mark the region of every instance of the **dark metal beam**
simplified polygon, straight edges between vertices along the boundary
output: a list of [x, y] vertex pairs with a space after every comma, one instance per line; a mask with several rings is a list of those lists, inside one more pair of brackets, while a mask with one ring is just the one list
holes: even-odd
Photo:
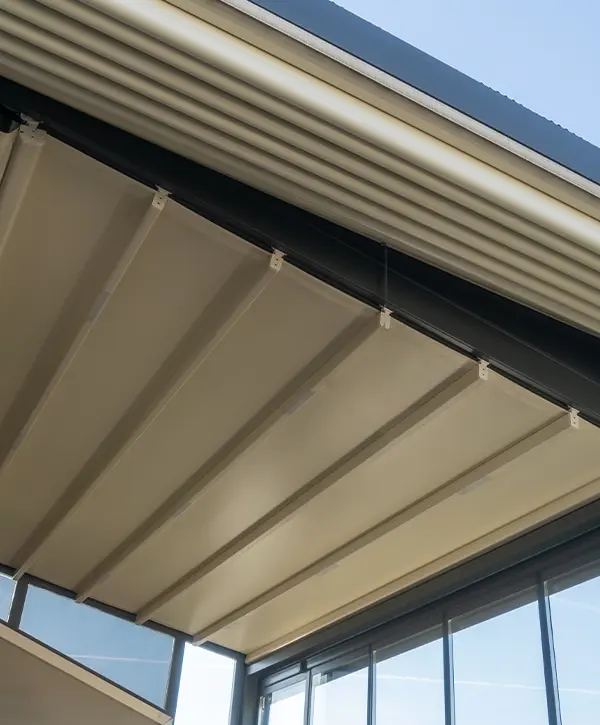
[[561, 714], [559, 700], [559, 693], [556, 672], [553, 638], [550, 610], [546, 587], [543, 577], [539, 576], [537, 590], [540, 622], [543, 662], [549, 725], [561, 725]]
[[184, 637], [177, 637], [174, 641], [169, 677], [165, 702], [165, 712], [175, 719], [180, 684], [183, 667], [183, 661], [186, 643]]
[[16, 630], [19, 630], [26, 598], [28, 585], [26, 580], [16, 581], [7, 622], [8, 626]]
[[229, 725], [242, 725], [244, 698], [244, 692], [247, 674], [247, 669], [242, 655], [236, 662], [235, 666], [233, 687], [230, 711]]
[[453, 648], [452, 633], [450, 627], [450, 623], [447, 617], [444, 617], [443, 628], [443, 662], [444, 684], [445, 724], [446, 725], [455, 725], [455, 720], [454, 681]]

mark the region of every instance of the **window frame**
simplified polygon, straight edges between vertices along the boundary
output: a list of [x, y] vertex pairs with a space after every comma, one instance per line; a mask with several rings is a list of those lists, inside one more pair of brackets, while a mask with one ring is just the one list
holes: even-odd
[[[1, 624], [19, 632], [23, 636], [42, 645], [49, 650], [104, 681], [109, 683], [154, 708], [174, 718], [175, 716], [183, 663], [185, 644], [192, 642], [192, 637], [178, 630], [150, 621], [139, 626], [171, 637], [173, 642], [164, 700], [162, 706], [150, 701], [122, 685], [29, 634], [21, 628], [23, 612], [28, 592], [31, 587], [42, 589], [71, 601], [77, 599], [74, 593], [28, 573], [16, 580], [7, 620], [1, 620]], [[229, 725], [240, 725], [246, 676], [245, 658], [243, 654], [217, 644], [208, 642], [201, 645], [204, 649], [234, 660], [235, 664]], [[84, 605], [119, 619], [135, 624], [135, 615], [116, 608], [93, 599], [87, 599]], [[0, 564], [0, 573], [13, 579], [16, 572], [13, 568]]]

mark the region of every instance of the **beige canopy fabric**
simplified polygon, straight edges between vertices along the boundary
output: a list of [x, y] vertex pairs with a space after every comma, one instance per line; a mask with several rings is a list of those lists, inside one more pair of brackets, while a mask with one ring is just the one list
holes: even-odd
[[167, 725], [173, 721], [170, 717], [99, 677], [87, 671], [36, 642], [0, 623], [0, 706], [2, 721], [6, 725], [104, 725], [148, 725], [155, 723]]
[[484, 361], [470, 360], [292, 267], [279, 252], [265, 253], [173, 202], [165, 192], [145, 187], [29, 126], [0, 138], [6, 168], [0, 189], [0, 337], [3, 341], [0, 383], [0, 561], [76, 592], [80, 602], [90, 597], [192, 634], [197, 641], [211, 640], [247, 653], [250, 660], [409, 586], [600, 495], [599, 430], [493, 372]]

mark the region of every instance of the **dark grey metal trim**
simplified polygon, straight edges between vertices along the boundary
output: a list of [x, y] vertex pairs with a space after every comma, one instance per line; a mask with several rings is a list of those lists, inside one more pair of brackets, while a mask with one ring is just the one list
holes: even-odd
[[10, 627], [16, 630], [19, 630], [26, 598], [28, 586], [27, 581], [22, 579], [16, 582], [8, 618], [7, 623]]
[[[245, 661], [245, 655], [238, 651], [216, 643], [210, 642], [204, 642], [200, 647], [216, 654], [228, 657], [242, 663], [242, 665]], [[184, 633], [180, 633], [188, 642], [192, 642], [192, 637]], [[157, 623], [149, 622], [153, 625]]]
[[548, 711], [549, 725], [561, 725], [561, 716], [559, 694], [556, 672], [553, 638], [550, 609], [544, 579], [539, 576], [537, 591], [541, 632], [541, 637], [547, 705]]
[[367, 721], [366, 725], [375, 725], [376, 717], [375, 709], [376, 705], [376, 675], [374, 652], [372, 645], [369, 650], [368, 680], [367, 695]]
[[174, 718], [176, 713], [178, 698], [180, 684], [183, 666], [183, 661], [185, 649], [185, 641], [181, 638], [176, 638], [174, 642], [168, 683], [165, 701], [165, 710], [170, 716]]
[[235, 663], [234, 678], [233, 682], [232, 695], [230, 706], [230, 712], [229, 725], [242, 725], [244, 688], [246, 679], [246, 667], [243, 658], [238, 658]]
[[270, 711], [272, 699], [271, 694], [260, 697], [259, 700], [259, 725], [268, 725], [270, 717]]
[[268, 10], [320, 38], [493, 129], [593, 181], [600, 184], [600, 149], [564, 128], [525, 107], [343, 8], [338, 4], [329, 0], [251, 0], [255, 4]]
[[340, 651], [336, 649], [326, 651], [318, 656], [312, 657], [306, 660], [306, 668], [314, 674], [325, 672], [348, 665], [352, 665], [361, 660], [369, 660], [371, 647], [369, 643], [361, 644], [354, 642], [351, 648], [345, 647]]
[[443, 622], [443, 657], [444, 691], [445, 725], [454, 725], [455, 721], [454, 679], [453, 654], [453, 647], [452, 634], [448, 617], [446, 615]]
[[313, 678], [312, 673], [308, 673], [306, 677], [305, 693], [304, 712], [303, 725], [311, 725], [312, 708], [313, 690]]
[[298, 662], [291, 666], [282, 670], [279, 670], [271, 675], [261, 679], [261, 693], [269, 692], [279, 688], [277, 686], [281, 681], [291, 682], [295, 681], [295, 678], [302, 676], [306, 669]]
[[[258, 689], [259, 681], [257, 677], [251, 678], [246, 677], [244, 685], [242, 713], [242, 725], [257, 725], [259, 718], [259, 705], [260, 697]], [[261, 721], [260, 725], [264, 725]]]
[[266, 684], [265, 681], [261, 681], [260, 690], [261, 695], [268, 695], [288, 688], [292, 686], [306, 681], [307, 675], [306, 671], [299, 674], [290, 676], [285, 679], [283, 679], [271, 684]]

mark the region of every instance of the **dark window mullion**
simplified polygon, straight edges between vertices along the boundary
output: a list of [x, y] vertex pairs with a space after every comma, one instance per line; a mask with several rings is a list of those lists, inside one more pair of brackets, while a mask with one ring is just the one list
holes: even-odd
[[308, 671], [306, 678], [305, 691], [304, 714], [304, 725], [311, 725], [312, 709], [313, 676], [311, 671]]
[[538, 599], [541, 633], [541, 637], [547, 705], [548, 707], [549, 725], [561, 725], [561, 717], [558, 685], [556, 672], [552, 626], [550, 609], [545, 582], [540, 575], [538, 579]]
[[445, 725], [455, 725], [454, 676], [452, 634], [449, 619], [444, 615], [443, 626], [443, 661], [444, 683], [445, 717]]
[[26, 575], [17, 580], [12, 599], [7, 622], [8, 626], [19, 631], [28, 587], [28, 581]]
[[375, 715], [375, 690], [376, 686], [375, 667], [375, 658], [373, 649], [371, 646], [369, 654], [368, 675], [367, 706], [367, 725], [374, 725], [376, 720]]

